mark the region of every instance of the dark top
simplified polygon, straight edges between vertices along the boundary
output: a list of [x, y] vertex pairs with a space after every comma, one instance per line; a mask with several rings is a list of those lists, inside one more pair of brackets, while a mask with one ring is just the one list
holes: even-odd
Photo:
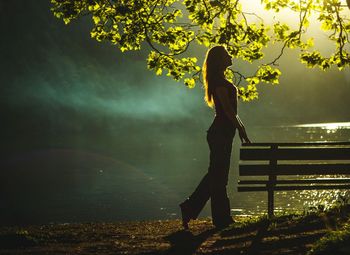
[[[213, 96], [215, 107], [215, 117], [213, 122], [210, 128], [217, 127], [223, 128], [231, 130], [235, 130], [235, 127], [234, 127], [232, 122], [227, 116], [217, 96], [215, 90]], [[237, 114], [237, 89], [233, 84], [226, 80], [217, 86], [222, 86], [226, 88], [228, 93], [228, 98], [230, 103], [233, 107], [234, 110]]]
[[[225, 87], [228, 93], [229, 101], [233, 108], [236, 113], [237, 113], [237, 89], [234, 85], [227, 81], [225, 82], [227, 83], [218, 85], [221, 86]], [[224, 111], [220, 101], [217, 96], [215, 92], [215, 90], [213, 96], [214, 100], [216, 117], [217, 118], [221, 120], [229, 120], [225, 112]]]

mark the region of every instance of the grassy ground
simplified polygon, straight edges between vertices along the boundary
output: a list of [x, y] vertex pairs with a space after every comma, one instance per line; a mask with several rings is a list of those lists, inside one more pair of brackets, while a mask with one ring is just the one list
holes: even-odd
[[210, 219], [202, 219], [191, 222], [189, 231], [182, 231], [180, 220], [158, 221], [147, 221], [116, 223], [99, 223], [69, 224], [0, 228], [0, 254], [97, 254], [101, 255], [110, 254], [145, 254], [164, 255], [177, 254], [181, 255], [202, 254], [222, 255], [226, 254], [281, 255], [295, 255], [299, 254], [318, 255], [323, 254], [350, 255], [350, 206], [342, 206], [323, 212], [318, 211], [300, 215], [287, 215], [279, 216], [271, 220], [264, 218], [235, 218], [235, 223], [225, 229], [219, 230], [212, 227]]

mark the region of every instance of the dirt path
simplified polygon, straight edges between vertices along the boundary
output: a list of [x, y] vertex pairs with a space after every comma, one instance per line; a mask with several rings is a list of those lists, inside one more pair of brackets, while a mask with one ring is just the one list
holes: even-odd
[[204, 219], [191, 222], [189, 231], [182, 231], [180, 220], [127, 222], [121, 223], [101, 223], [69, 224], [4, 228], [0, 228], [0, 254], [53, 254], [57, 255], [64, 254], [97, 254], [101, 255], [114, 254], [145, 254], [164, 255], [177, 254], [181, 255], [200, 254], [222, 255], [226, 254], [283, 255], [297, 255], [305, 254], [312, 247], [313, 243], [330, 231], [336, 228], [338, 223], [333, 218], [323, 214], [314, 214], [302, 217], [293, 215], [279, 217], [272, 221], [264, 219], [259, 220], [238, 218], [234, 224], [224, 230], [217, 230], [212, 227], [210, 219]]

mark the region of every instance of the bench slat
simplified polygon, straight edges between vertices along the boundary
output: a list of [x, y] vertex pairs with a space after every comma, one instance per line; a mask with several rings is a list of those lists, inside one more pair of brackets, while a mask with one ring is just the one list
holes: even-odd
[[[321, 184], [321, 183], [325, 184], [332, 183], [330, 184], [341, 183], [350, 183], [350, 178], [343, 178], [339, 179], [333, 178], [323, 178], [319, 179], [308, 179], [288, 180], [277, 180], [274, 182], [276, 185], [283, 184], [313, 184], [317, 183]], [[240, 185], [247, 185], [258, 184], [265, 185], [269, 183], [269, 181], [267, 180], [239, 180], [238, 183]]]
[[[301, 190], [315, 190], [338, 189], [350, 189], [350, 184], [346, 185], [310, 185], [306, 186], [302, 185], [296, 186], [276, 186], [272, 189], [275, 191], [282, 191]], [[251, 192], [264, 191], [268, 191], [269, 189], [265, 186], [258, 187], [256, 186], [252, 186], [250, 187], [239, 187], [237, 188], [238, 192]]]
[[274, 146], [295, 147], [320, 146], [340, 146], [338, 145], [345, 146], [350, 146], [350, 142], [348, 141], [344, 141], [342, 142], [293, 142], [295, 143], [290, 142], [286, 142], [270, 143], [266, 142], [248, 143], [243, 143], [242, 146], [245, 147], [269, 147]]
[[240, 153], [240, 160], [269, 160], [273, 159], [280, 160], [350, 160], [350, 148], [279, 148], [275, 151], [265, 148], [241, 148]]
[[270, 174], [281, 175], [321, 175], [344, 174], [350, 174], [350, 164], [343, 163], [335, 164], [329, 164], [319, 163], [321, 164], [313, 163], [308, 164], [283, 164], [275, 166], [275, 171], [271, 170], [270, 166], [265, 164], [257, 165], [247, 164], [239, 166], [239, 174], [242, 176], [265, 176]]

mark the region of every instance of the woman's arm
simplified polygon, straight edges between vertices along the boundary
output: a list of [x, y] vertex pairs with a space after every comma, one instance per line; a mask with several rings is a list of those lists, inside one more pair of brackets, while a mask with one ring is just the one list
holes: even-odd
[[243, 123], [239, 117], [240, 116], [236, 115], [238, 122], [241, 124], [242, 130], [238, 130], [240, 131], [239, 134], [240, 138], [242, 142], [251, 143], [250, 139], [248, 137], [246, 132], [245, 127], [243, 124]]
[[250, 143], [250, 141], [246, 133], [244, 125], [240, 119], [237, 113], [233, 107], [230, 103], [228, 93], [226, 88], [222, 86], [218, 86], [215, 90], [217, 96], [219, 100], [226, 115], [231, 121], [236, 128], [238, 128], [240, 138], [242, 142]]

